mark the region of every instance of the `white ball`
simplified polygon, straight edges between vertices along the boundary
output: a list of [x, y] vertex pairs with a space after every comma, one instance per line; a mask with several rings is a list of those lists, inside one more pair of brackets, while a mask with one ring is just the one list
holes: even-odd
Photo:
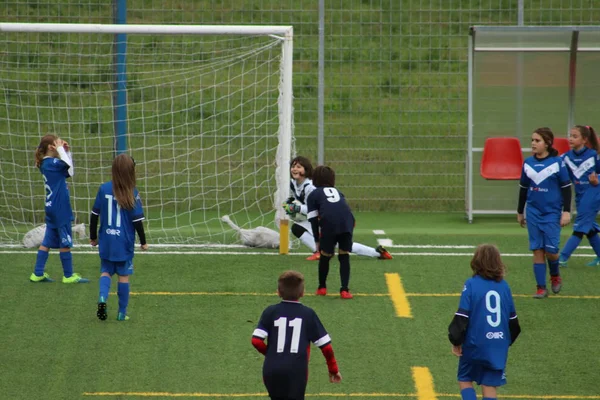
[[[301, 213], [297, 213], [290, 216], [293, 221], [300, 222], [304, 221], [307, 219], [306, 215], [305, 215]], [[302, 205], [301, 201], [295, 200], [294, 199], [293, 204], [297, 205], [301, 207]]]

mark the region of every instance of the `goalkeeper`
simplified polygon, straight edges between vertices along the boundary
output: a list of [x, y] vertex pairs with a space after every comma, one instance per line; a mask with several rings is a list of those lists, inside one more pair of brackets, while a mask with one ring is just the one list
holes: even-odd
[[[307, 211], [306, 200], [309, 195], [315, 188], [311, 179], [313, 170], [312, 164], [308, 158], [301, 156], [297, 156], [291, 162], [291, 166], [290, 170], [291, 178], [290, 188], [291, 194], [287, 202], [283, 204], [283, 208], [293, 221], [291, 229], [293, 235], [296, 237], [314, 253], [306, 259], [310, 261], [316, 261], [320, 259], [320, 253], [316, 250], [316, 246], [310, 223], [306, 219]], [[351, 252], [359, 255], [386, 260], [394, 258], [381, 244], [376, 248], [369, 247], [359, 243], [353, 243]]]

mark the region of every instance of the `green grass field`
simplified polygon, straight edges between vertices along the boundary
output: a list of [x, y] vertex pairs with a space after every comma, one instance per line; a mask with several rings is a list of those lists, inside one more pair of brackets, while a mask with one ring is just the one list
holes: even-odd
[[[324, 358], [313, 348], [307, 398], [399, 399], [410, 398], [421, 400], [459, 398], [456, 377], [457, 359], [451, 354], [446, 330], [456, 308], [462, 284], [470, 275], [469, 261], [475, 245], [485, 242], [496, 243], [503, 253], [523, 333], [510, 351], [507, 373], [508, 385], [501, 389], [499, 399], [599, 399], [596, 381], [600, 352], [595, 340], [600, 324], [597, 313], [600, 294], [597, 284], [599, 270], [583, 266], [592, 257], [589, 249], [579, 249], [563, 270], [564, 291], [545, 300], [531, 299], [535, 288], [526, 233], [512, 217], [481, 217], [468, 225], [460, 216], [388, 214], [358, 214], [355, 241], [375, 246], [377, 239], [392, 239], [394, 260], [384, 261], [353, 256], [351, 286], [355, 299], [343, 302], [335, 294], [339, 281], [337, 259], [333, 261], [328, 285], [333, 295], [321, 299], [312, 295], [316, 288], [317, 264], [303, 260], [309, 252], [302, 248], [285, 257], [263, 249], [230, 254], [230, 249], [168, 249], [152, 247], [149, 252], [136, 255], [129, 312], [132, 319], [124, 323], [115, 321], [117, 298], [113, 293], [109, 300], [109, 320], [102, 322], [96, 319], [98, 255], [83, 245], [74, 249], [75, 270], [92, 279], [92, 284], [68, 286], [61, 283], [33, 284], [27, 281], [36, 257], [33, 251], [2, 250], [0, 304], [1, 397], [8, 399], [82, 399], [265, 398], [261, 375], [262, 358], [250, 344], [251, 334], [264, 307], [278, 301], [275, 293], [277, 276], [286, 269], [297, 269], [306, 275], [306, 295], [302, 302], [316, 310], [332, 337], [344, 382], [339, 385], [328, 384]], [[399, 274], [412, 317], [398, 317], [384, 274]], [[56, 279], [62, 274], [58, 257], [53, 254], [46, 269]], [[413, 379], [413, 367], [427, 367], [433, 382], [421, 377]], [[374, 235], [375, 228], [386, 231], [384, 235]]]

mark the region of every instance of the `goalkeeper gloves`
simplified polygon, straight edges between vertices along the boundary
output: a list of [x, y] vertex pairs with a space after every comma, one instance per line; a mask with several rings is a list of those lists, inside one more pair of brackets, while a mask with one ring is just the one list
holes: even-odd
[[301, 210], [301, 206], [297, 204], [293, 203], [284, 203], [283, 206], [284, 211], [289, 215], [293, 215], [299, 213]]

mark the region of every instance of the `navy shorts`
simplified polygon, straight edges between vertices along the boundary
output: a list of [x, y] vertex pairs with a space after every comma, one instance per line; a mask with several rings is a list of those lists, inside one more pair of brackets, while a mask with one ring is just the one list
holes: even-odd
[[72, 235], [72, 228], [70, 223], [57, 228], [51, 228], [47, 227], [43, 240], [41, 245], [45, 247], [54, 249], [63, 248], [73, 248]]
[[462, 356], [460, 357], [457, 376], [459, 382], [475, 382], [479, 385], [491, 386], [495, 387], [502, 386], [506, 384], [505, 370], [493, 370], [488, 368], [481, 364], [464, 361]]
[[326, 253], [330, 254], [334, 254], [336, 244], [338, 244], [339, 249], [344, 251], [351, 252], [352, 248], [352, 232], [344, 232], [346, 233], [334, 234], [323, 234], [320, 239], [320, 250]]
[[263, 379], [271, 400], [304, 400], [307, 381], [307, 371], [298, 369], [296, 370], [281, 370], [263, 371]]

